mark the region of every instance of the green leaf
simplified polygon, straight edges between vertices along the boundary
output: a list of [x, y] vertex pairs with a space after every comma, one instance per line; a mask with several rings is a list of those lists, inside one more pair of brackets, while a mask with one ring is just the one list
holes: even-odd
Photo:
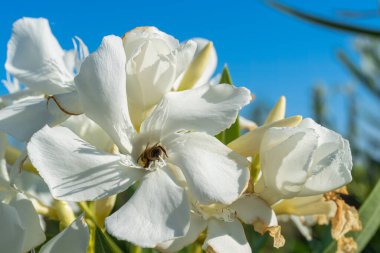
[[[222, 143], [227, 144], [231, 142], [240, 136], [240, 134], [239, 115], [237, 118], [235, 122], [227, 129], [216, 135], [216, 138], [220, 140]], [[225, 65], [222, 72], [221, 78], [219, 83], [221, 84], [223, 83], [233, 85], [232, 81], [227, 65]]]
[[276, 1], [269, 0], [265, 1], [274, 8], [291, 15], [302, 19], [306, 21], [314, 23], [334, 29], [347, 32], [356, 33], [363, 35], [368, 35], [378, 37], [380, 37], [380, 31], [375, 29], [370, 29], [363, 27], [352, 25], [347, 24], [323, 18], [308, 14], [292, 8], [282, 4]]
[[103, 232], [101, 229], [97, 228], [96, 227], [95, 234], [95, 253], [123, 253], [123, 252], [106, 232]]
[[[369, 196], [361, 207], [359, 211], [359, 215], [363, 226], [363, 230], [359, 232], [348, 234], [356, 240], [358, 248], [356, 252], [361, 252], [365, 247], [370, 240], [375, 234], [378, 230], [380, 226], [380, 180], [379, 180]], [[335, 253], [336, 249], [336, 242], [334, 241], [325, 249], [324, 253]]]

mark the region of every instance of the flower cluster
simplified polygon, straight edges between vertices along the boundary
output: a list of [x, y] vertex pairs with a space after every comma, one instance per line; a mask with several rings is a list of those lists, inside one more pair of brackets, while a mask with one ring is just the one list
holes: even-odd
[[[23, 18], [15, 22], [7, 50], [6, 70], [9, 75], [4, 83], [10, 94], [1, 97], [0, 128], [2, 135], [0, 190], [0, 247], [8, 252], [27, 252], [47, 240], [38, 215], [59, 221], [64, 230], [42, 246], [41, 252], [91, 252], [92, 246], [89, 231], [94, 225], [118, 239], [127, 241], [141, 247], [155, 248], [163, 252], [175, 252], [201, 238], [205, 252], [251, 252], [242, 224], [252, 225], [261, 234], [268, 233], [274, 240], [273, 247], [280, 248], [285, 242], [278, 220], [290, 218], [302, 227], [301, 219], [324, 217], [332, 222], [341, 251], [355, 244], [344, 235], [349, 231], [361, 229], [356, 210], [346, 205], [336, 192], [351, 181], [352, 160], [349, 143], [338, 134], [298, 115], [285, 118], [285, 98], [281, 98], [268, 116], [264, 125], [260, 126], [241, 118], [241, 125], [247, 125], [249, 131], [229, 142], [223, 142], [215, 137], [238, 122], [240, 110], [252, 101], [253, 96], [247, 88], [221, 83], [218, 76], [212, 78], [216, 67], [217, 57], [212, 43], [204, 39], [191, 39], [183, 43], [154, 27], [138, 27], [120, 37], [112, 35], [104, 37], [96, 51], [90, 54], [82, 40], [76, 36], [73, 50], [63, 50], [51, 31], [46, 19]], [[121, 207], [113, 211], [116, 197], [127, 190], [133, 194], [127, 201], [123, 197]], [[310, 234], [307, 227], [301, 230], [309, 240]], [[13, 146], [6, 142], [6, 135], [12, 136]], [[86, 214], [77, 216], [79, 206]]]

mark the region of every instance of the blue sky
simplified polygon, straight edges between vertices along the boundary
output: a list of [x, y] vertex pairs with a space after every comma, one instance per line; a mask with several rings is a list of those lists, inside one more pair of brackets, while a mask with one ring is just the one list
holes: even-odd
[[[76, 35], [82, 38], [92, 51], [98, 46], [103, 36], [110, 34], [122, 35], [127, 31], [137, 26], [153, 25], [183, 41], [192, 37], [204, 37], [213, 41], [218, 53], [219, 62], [217, 70], [221, 70], [224, 63], [228, 63], [234, 82], [240, 86], [247, 86], [261, 100], [265, 100], [272, 105], [281, 94], [288, 98], [288, 115], [297, 114], [311, 116], [311, 104], [310, 97], [312, 85], [323, 81], [326, 85], [344, 84], [352, 80], [346, 70], [340, 65], [335, 56], [336, 49], [352, 50], [352, 35], [333, 31], [306, 23], [270, 8], [260, 1], [186, 1], [182, 0], [170, 1], [150, 1], [144, 0], [136, 1], [71, 1], [8, 1], [3, 1], [0, 13], [0, 62], [5, 62], [6, 54], [6, 44], [10, 36], [12, 23], [17, 19], [24, 16], [35, 17], [45, 17], [49, 19], [53, 32], [64, 49], [72, 48], [71, 38]], [[346, 9], [376, 9], [377, 0], [356, 1], [352, 0], [325, 0], [289, 1], [281, 1], [299, 8], [329, 17], [334, 17], [337, 10]], [[340, 113], [344, 101], [335, 98], [331, 111], [338, 116], [335, 123], [343, 124], [344, 119]], [[375, 20], [367, 19], [354, 22], [375, 27]], [[2, 67], [0, 77], [5, 78], [5, 72]], [[250, 106], [243, 114], [249, 115]]]

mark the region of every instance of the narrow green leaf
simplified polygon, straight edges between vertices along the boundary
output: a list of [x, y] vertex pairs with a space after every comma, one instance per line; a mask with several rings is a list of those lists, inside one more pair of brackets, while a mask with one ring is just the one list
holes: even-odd
[[375, 29], [371, 29], [363, 27], [347, 24], [323, 18], [308, 14], [292, 8], [282, 4], [276, 1], [269, 0], [265, 1], [274, 8], [291, 15], [302, 19], [306, 21], [314, 23], [334, 29], [347, 32], [356, 33], [363, 35], [366, 35], [380, 37], [380, 31]]
[[[380, 180], [379, 180], [369, 196], [361, 207], [359, 211], [359, 215], [363, 226], [363, 230], [359, 232], [349, 234], [356, 240], [358, 248], [356, 252], [361, 252], [365, 247], [370, 240], [375, 234], [379, 230], [380, 224]], [[325, 249], [324, 253], [335, 253], [336, 249], [336, 242], [334, 241]]]
[[123, 253], [123, 252], [106, 232], [103, 232], [101, 229], [97, 228], [96, 227], [95, 234], [95, 253]]
[[[222, 143], [227, 144], [231, 142], [240, 136], [240, 135], [239, 115], [235, 122], [227, 129], [223, 131], [217, 135], [216, 136]], [[221, 78], [219, 83], [222, 84], [222, 83], [229, 84], [233, 85], [232, 81], [227, 65], [225, 65], [222, 72]]]

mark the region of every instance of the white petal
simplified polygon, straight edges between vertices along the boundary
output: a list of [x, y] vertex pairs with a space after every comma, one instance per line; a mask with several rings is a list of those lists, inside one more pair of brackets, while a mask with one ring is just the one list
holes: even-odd
[[16, 209], [9, 205], [0, 202], [0, 225], [1, 223], [0, 230], [0, 243], [2, 251], [6, 252], [19, 253], [23, 253], [23, 244], [25, 240], [25, 231], [22, 225], [21, 220]]
[[304, 119], [299, 126], [301, 128], [307, 128], [314, 129], [319, 136], [318, 143], [318, 148], [313, 158], [313, 163], [309, 171], [310, 176], [305, 184], [303, 189], [300, 195], [305, 196], [315, 194], [328, 192], [341, 187], [351, 182], [352, 178], [351, 174], [352, 166], [352, 159], [350, 147], [348, 141], [342, 138], [342, 136], [316, 123], [310, 119]]
[[82, 39], [77, 36], [76, 36], [71, 40], [73, 41], [74, 49], [65, 52], [64, 56], [64, 60], [66, 67], [70, 73], [79, 73], [80, 69], [80, 66], [85, 58], [89, 55], [89, 51]]
[[83, 108], [87, 116], [93, 120], [106, 131], [124, 153], [131, 149], [131, 144], [127, 136], [133, 132], [133, 128], [129, 118], [127, 103], [126, 90], [125, 61], [125, 56], [121, 38], [114, 36], [106, 36], [103, 40], [96, 52], [87, 57], [81, 66], [80, 72], [75, 81]]
[[29, 98], [17, 102], [11, 105], [0, 110], [0, 130], [7, 133], [20, 141], [27, 141], [34, 133], [40, 129], [49, 122], [50, 118], [50, 114], [47, 108], [46, 99], [42, 98]]
[[[217, 56], [216, 51], [213, 45], [211, 45], [210, 52], [208, 55], [207, 62], [204, 69], [203, 69], [202, 73], [199, 78], [193, 86], [195, 88], [200, 86], [201, 85], [208, 83], [212, 76], [216, 68], [217, 64]], [[199, 54], [206, 46], [210, 41], [206, 39], [202, 38], [193, 38], [190, 40], [196, 42], [197, 46], [196, 51], [193, 58], [195, 59]]]
[[[164, 135], [180, 130], [199, 131], [214, 135], [231, 126], [235, 121], [239, 111], [244, 106], [250, 102], [250, 92], [244, 88], [237, 88], [233, 86], [225, 84], [218, 85], [204, 85], [198, 88], [181, 92], [172, 92], [167, 94], [153, 112], [150, 117], [144, 121], [141, 132], [156, 130], [162, 130]], [[156, 121], [157, 115], [165, 115], [161, 121]]]
[[[300, 125], [294, 128], [272, 128], [267, 131], [263, 138], [260, 152], [261, 166], [263, 174], [263, 178], [258, 182], [256, 189], [271, 204], [279, 198], [291, 198], [297, 196], [310, 196], [328, 192], [341, 187], [351, 181], [352, 158], [348, 142], [335, 132], [322, 127], [309, 119], [304, 119]], [[264, 186], [266, 190], [261, 189]]]
[[202, 204], [210, 204], [216, 202], [220, 202], [225, 204], [229, 204], [236, 200], [246, 187], [249, 179], [248, 161], [219, 142], [216, 138], [203, 133], [187, 133], [170, 140], [162, 140], [163, 146], [167, 148], [168, 162], [178, 166], [182, 171], [187, 181], [191, 192], [198, 201]]
[[64, 52], [63, 59], [65, 66], [69, 73], [74, 73], [76, 65], [77, 53], [78, 52], [74, 49], [72, 49]]
[[203, 245], [203, 249], [207, 251], [209, 247], [210, 252], [221, 253], [229, 253], [233, 252], [246, 253], [250, 253], [251, 249], [247, 241], [244, 231], [243, 227], [238, 220], [231, 222], [224, 222], [214, 219], [209, 219], [208, 230], [206, 239]]
[[11, 73], [6, 72], [7, 79], [5, 80], [1, 80], [1, 81], [4, 85], [10, 94], [13, 93], [20, 91], [21, 87], [20, 88], [20, 84], [17, 78], [14, 78], [14, 77], [9, 74]]
[[16, 210], [20, 219], [23, 228], [25, 233], [25, 238], [23, 242], [23, 252], [27, 252], [36, 247], [46, 240], [45, 234], [41, 227], [39, 217], [34, 208], [30, 200], [26, 199], [19, 199], [11, 202], [10, 205], [14, 207]]
[[177, 252], [188, 245], [192, 244], [199, 236], [202, 231], [204, 231], [207, 225], [207, 221], [203, 219], [204, 218], [200, 216], [195, 214], [191, 214], [190, 219], [190, 225], [189, 229], [187, 233], [184, 237], [182, 237], [162, 243], [157, 246], [157, 249], [162, 252]]
[[255, 122], [243, 117], [244, 116], [239, 116], [239, 123], [240, 129], [251, 131], [257, 128], [258, 127], [256, 123]]
[[278, 226], [276, 215], [272, 209], [268, 205], [265, 201], [256, 196], [252, 195], [247, 195], [240, 198], [231, 205], [231, 208], [235, 210], [238, 216], [244, 223], [249, 224], [253, 224], [258, 221], [264, 223], [267, 227]]
[[261, 143], [260, 152], [260, 158], [262, 175], [256, 187], [256, 191], [270, 204], [274, 204], [278, 200], [282, 198], [291, 198], [297, 196], [300, 192], [309, 176], [308, 172], [313, 158], [314, 153], [317, 148], [318, 136], [313, 129], [301, 129], [296, 127], [294, 128], [271, 128], [265, 133]]
[[335, 215], [337, 207], [334, 201], [326, 201], [322, 195], [314, 195], [316, 196], [301, 197], [297, 197], [290, 199], [286, 199], [279, 202], [272, 206], [275, 211], [277, 215], [285, 214], [301, 216], [316, 215], [324, 215], [328, 217], [332, 217]]
[[11, 93], [6, 94], [0, 97], [0, 104], [1, 108], [8, 106], [19, 100], [21, 100], [31, 96], [40, 96], [41, 94], [41, 93], [34, 90], [28, 89], [27, 88], [25, 89]]
[[18, 20], [13, 24], [12, 37], [8, 43], [7, 58], [5, 66], [6, 70], [11, 74], [31, 88], [47, 94], [56, 94], [66, 92], [73, 89], [72, 81], [73, 75], [67, 71], [65, 64], [63, 60], [64, 52], [55, 37], [51, 32], [50, 27], [47, 20], [42, 18], [35, 19], [31, 18], [23, 18]]
[[1, 162], [0, 173], [0, 201], [4, 201], [4, 202], [8, 203], [17, 195], [18, 191], [10, 185], [9, 179], [10, 181], [10, 176], [8, 172], [6, 162], [4, 158], [0, 161]]
[[168, 92], [172, 86], [177, 75], [176, 68], [176, 64], [173, 60], [172, 54], [179, 46], [178, 40], [154, 27], [138, 27], [125, 34], [123, 38], [123, 43], [127, 61], [126, 65], [127, 81], [127, 92], [129, 109], [132, 121], [136, 129], [140, 128], [141, 123], [148, 114], [150, 109], [161, 100], [162, 96]]
[[304, 223], [301, 219], [302, 218], [297, 216], [291, 215], [290, 218], [296, 226], [299, 231], [306, 239], [306, 240], [311, 241], [312, 239], [312, 231], [311, 227], [305, 224]]
[[263, 136], [268, 129], [272, 127], [295, 126], [301, 122], [302, 118], [301, 116], [293, 116], [291, 117], [277, 121], [271, 124], [262, 126], [255, 129], [241, 136], [230, 143], [228, 145], [230, 148], [241, 155], [249, 157], [258, 154]]
[[27, 147], [30, 160], [37, 169], [42, 177], [48, 185], [53, 196], [58, 199], [70, 201], [77, 201], [94, 200], [106, 197], [124, 191], [138, 179], [142, 176], [144, 172], [132, 166], [129, 161], [117, 155], [112, 155], [99, 150], [85, 142], [68, 129], [63, 127], [44, 127], [41, 131], [37, 132], [31, 139]]
[[123, 36], [123, 40], [126, 57], [128, 59], [132, 58], [133, 54], [139, 49], [144, 42], [149, 41], [153, 41], [158, 51], [162, 54], [168, 54], [179, 46], [178, 40], [171, 36], [159, 30], [155, 27], [145, 26], [147, 27], [138, 27], [128, 32]]
[[[73, 40], [74, 46], [74, 47], [77, 51], [78, 52], [77, 57], [78, 62], [76, 67], [78, 71], [80, 70], [80, 66], [83, 61], [89, 54], [89, 50], [87, 46], [80, 37], [76, 36], [75, 36]], [[79, 47], [78, 45], [79, 43]]]
[[191, 40], [179, 46], [178, 41], [171, 36], [164, 33], [153, 27], [137, 28], [125, 34], [123, 39], [127, 62], [126, 64], [128, 104], [132, 121], [136, 129], [139, 129], [142, 122], [150, 112], [151, 110], [173, 86], [178, 78], [187, 67], [192, 60], [196, 47], [196, 43]]
[[54, 126], [63, 122], [69, 117], [73, 115], [75, 116], [83, 113], [83, 109], [79, 99], [80, 99], [78, 94], [75, 90], [74, 92], [60, 94], [48, 97], [46, 102], [48, 110], [51, 115], [49, 122], [49, 126]]
[[[188, 40], [180, 45], [177, 49], [173, 51], [171, 55], [169, 55], [169, 56], [175, 64], [176, 66], [176, 76], [177, 80], [174, 82], [178, 82], [186, 71], [193, 60], [194, 59], [197, 48], [197, 44], [196, 42], [192, 40]], [[172, 86], [172, 89], [176, 90], [175, 86]]]
[[114, 145], [112, 140], [104, 130], [98, 125], [93, 121], [83, 114], [75, 117], [71, 117], [60, 125], [66, 127], [67, 127], [82, 139], [99, 149], [106, 151], [112, 150], [112, 146]]
[[[203, 73], [201, 77], [193, 87], [197, 87], [208, 82], [211, 78], [213, 74], [215, 71], [217, 64], [217, 54], [214, 46], [212, 46], [212, 50], [209, 58], [207, 66]], [[199, 53], [210, 41], [206, 39], [202, 38], [194, 38], [190, 40], [196, 41], [197, 45], [197, 49], [195, 54], [195, 58]]]
[[14, 179], [14, 183], [18, 189], [29, 194], [30, 194], [46, 205], [52, 205], [53, 203], [53, 198], [47, 185], [40, 176], [30, 172], [24, 170]]
[[50, 97], [48, 100], [40, 97], [29, 97], [18, 101], [0, 110], [0, 131], [3, 131], [21, 141], [27, 141], [36, 132], [41, 129], [44, 125], [48, 124], [52, 126], [56, 125], [64, 121], [72, 115], [76, 115], [82, 113], [83, 110], [80, 103], [76, 92], [71, 92], [57, 95]]
[[176, 184], [163, 168], [148, 174], [144, 177], [140, 186], [129, 201], [116, 212], [106, 219], [106, 228], [109, 233], [121, 240], [126, 240], [143, 247], [154, 247], [159, 243], [179, 237], [184, 236], [188, 230], [189, 226], [189, 219], [190, 211], [187, 197], [184, 189]]
[[89, 234], [88, 227], [84, 220], [83, 215], [81, 215], [72, 223], [65, 229], [50, 240], [40, 249], [39, 253], [65, 253], [69, 252], [76, 253], [86, 253], [89, 242]]
[[148, 114], [150, 109], [159, 102], [164, 95], [169, 91], [175, 79], [176, 70], [173, 62], [167, 57], [159, 55], [153, 42], [148, 41], [142, 46], [133, 58], [126, 62], [126, 68], [128, 104], [132, 121], [136, 129], [139, 129], [141, 123]]

